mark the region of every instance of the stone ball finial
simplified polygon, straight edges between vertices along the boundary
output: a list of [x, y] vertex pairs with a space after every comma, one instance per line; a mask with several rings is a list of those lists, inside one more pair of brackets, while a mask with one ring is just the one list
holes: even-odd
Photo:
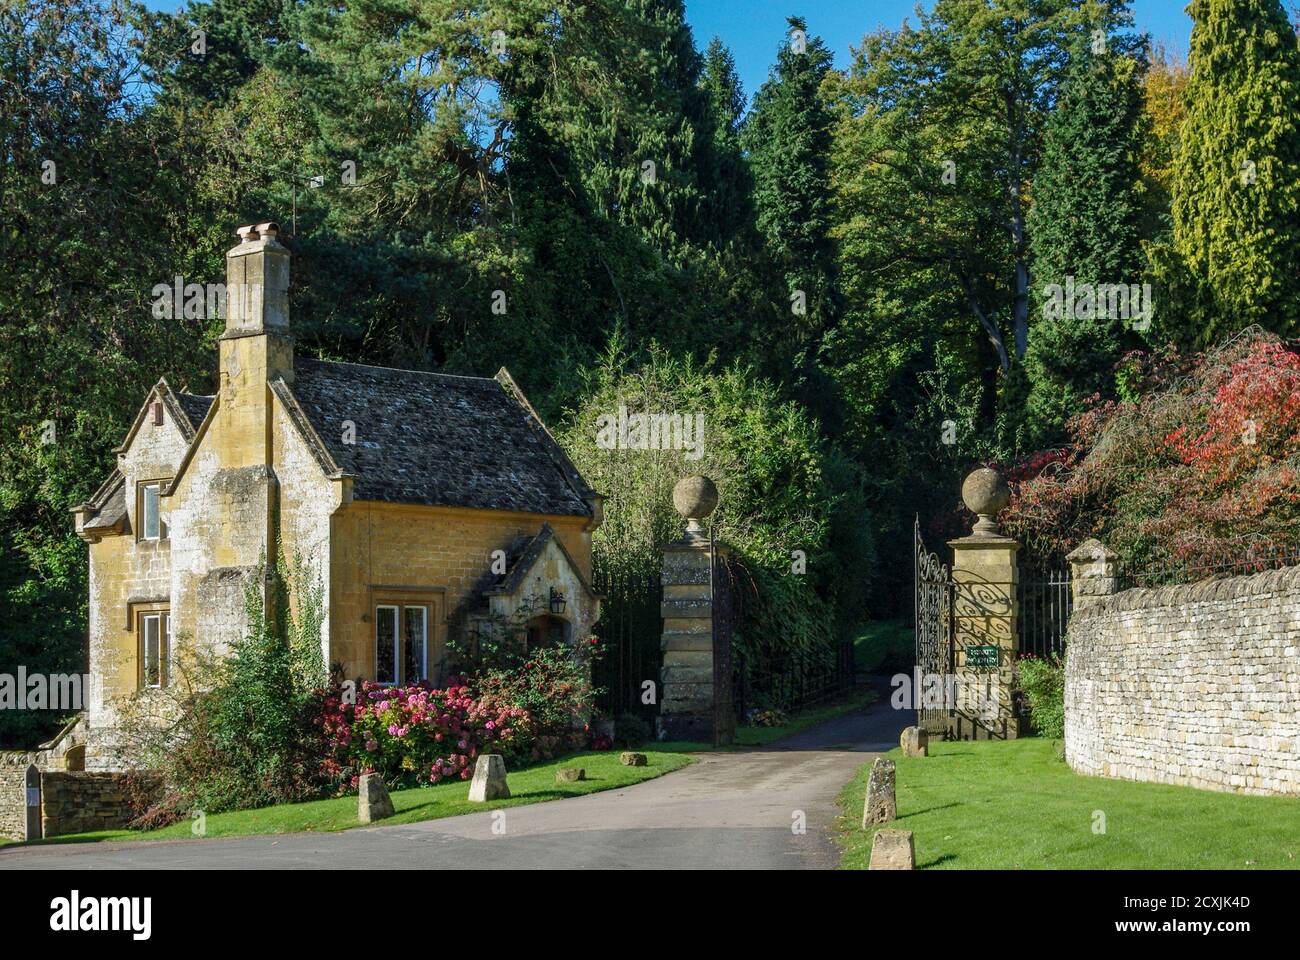
[[962, 498], [966, 506], [979, 517], [973, 531], [975, 536], [996, 536], [1000, 535], [993, 518], [1001, 510], [1006, 507], [1010, 500], [1010, 489], [1001, 475], [988, 467], [981, 467], [971, 472], [963, 483], [961, 491]]
[[700, 475], [686, 477], [678, 481], [673, 490], [673, 504], [678, 513], [688, 520], [688, 534], [701, 534], [704, 530], [699, 522], [713, 513], [719, 501], [719, 496], [716, 486], [710, 478]]

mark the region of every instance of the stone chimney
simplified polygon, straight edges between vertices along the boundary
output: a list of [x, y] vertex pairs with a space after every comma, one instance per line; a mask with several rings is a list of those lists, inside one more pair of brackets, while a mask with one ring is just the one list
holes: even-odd
[[241, 242], [227, 253], [225, 330], [219, 341], [220, 402], [227, 440], [230, 466], [251, 466], [269, 463], [270, 384], [278, 379], [293, 381], [293, 346], [288, 317], [289, 250], [277, 241], [279, 227], [273, 222], [240, 227], [237, 232]]
[[241, 242], [226, 254], [226, 336], [254, 335], [273, 332], [288, 333], [289, 326], [288, 311], [289, 251], [276, 240], [280, 228], [273, 222], [240, 227], [237, 232]]

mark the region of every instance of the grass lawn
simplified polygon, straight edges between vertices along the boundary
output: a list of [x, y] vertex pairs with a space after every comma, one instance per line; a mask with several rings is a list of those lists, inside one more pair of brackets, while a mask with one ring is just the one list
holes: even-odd
[[[1072, 869], [1300, 869], [1300, 799], [1234, 795], [1175, 786], [1087, 777], [1073, 773], [1057, 755], [1059, 742], [1027, 738], [1015, 741], [930, 743], [931, 757], [905, 759], [897, 749], [887, 755], [897, 763], [898, 820], [886, 826], [913, 831], [918, 868], [973, 869], [1067, 868]], [[874, 831], [862, 831], [861, 820], [869, 764], [841, 791], [843, 868], [866, 869]], [[1098, 810], [1105, 816], [1105, 833], [1093, 833]]]
[[910, 620], [878, 620], [862, 624], [853, 639], [854, 658], [856, 667], [860, 673], [873, 674], [910, 673], [915, 657], [915, 640], [914, 627]]
[[[688, 756], [653, 748], [639, 750], [647, 755], [645, 767], [623, 766], [619, 761], [620, 750], [575, 754], [552, 763], [508, 773], [511, 798], [481, 804], [468, 802], [469, 781], [459, 781], [391, 792], [396, 815], [381, 822], [385, 825], [415, 822], [580, 795], [626, 786], [657, 777], [694, 762]], [[299, 832], [333, 832], [358, 827], [356, 795], [331, 799], [210, 815], [206, 819], [207, 838]], [[186, 821], [150, 832], [120, 830], [68, 835], [37, 842], [54, 843], [129, 840], [193, 839], [192, 822]], [[556, 783], [555, 772], [562, 767], [584, 767], [587, 780], [571, 783]]]
[[[829, 721], [866, 706], [878, 699], [878, 691], [867, 689], [854, 689], [844, 696], [831, 701], [794, 714], [785, 725], [771, 727], [737, 726], [735, 748], [742, 748], [763, 746], [818, 724]], [[676, 741], [665, 741], [654, 744], [656, 749], [678, 752], [701, 752], [715, 749], [711, 744], [702, 742]]]

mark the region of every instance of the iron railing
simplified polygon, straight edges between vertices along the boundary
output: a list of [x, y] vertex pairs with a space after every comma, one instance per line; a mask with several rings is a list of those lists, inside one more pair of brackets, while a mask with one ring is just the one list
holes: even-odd
[[1063, 653], [1069, 620], [1073, 608], [1072, 593], [1069, 571], [1062, 568], [1023, 572], [1017, 584], [1018, 617], [1017, 626], [1020, 653], [1041, 657], [1058, 656]]
[[1223, 542], [1211, 549], [1197, 552], [1194, 557], [1148, 564], [1119, 564], [1117, 589], [1127, 589], [1133, 587], [1155, 587], [1194, 583], [1207, 580], [1259, 573], [1300, 564], [1300, 547], [1255, 539], [1243, 539]]
[[741, 649], [734, 647], [734, 701], [737, 715], [741, 722], [747, 722], [754, 711], [769, 708], [777, 708], [787, 713], [823, 702], [850, 689], [855, 681], [852, 646], [848, 644], [839, 644], [828, 650], [810, 653], [795, 653], [772, 657], [746, 657]]
[[597, 703], [599, 709], [611, 716], [631, 712], [651, 722], [657, 714], [657, 706], [642, 704], [642, 684], [649, 679], [659, 685], [662, 664], [661, 639], [662, 626], [661, 609], [662, 588], [658, 569], [648, 568], [643, 570], [611, 569], [596, 565], [593, 578], [595, 590], [603, 595], [600, 618], [594, 632], [601, 642], [603, 652], [593, 671], [593, 681], [601, 690]]

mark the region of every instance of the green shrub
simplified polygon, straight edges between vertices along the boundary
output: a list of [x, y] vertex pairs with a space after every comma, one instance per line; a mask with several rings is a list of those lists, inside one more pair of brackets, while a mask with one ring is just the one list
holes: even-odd
[[474, 696], [487, 708], [520, 708], [527, 711], [534, 736], [528, 741], [527, 752], [519, 756], [506, 758], [528, 761], [542, 760], [585, 747], [587, 739], [586, 720], [592, 713], [598, 691], [591, 683], [591, 660], [599, 654], [598, 645], [590, 638], [579, 641], [575, 647], [545, 647], [532, 652], [526, 661], [517, 668], [493, 670], [467, 681]]
[[146, 709], [134, 715], [133, 727], [147, 765], [162, 771], [166, 794], [144, 820], [155, 825], [193, 810], [211, 813], [305, 800], [320, 795], [325, 785], [320, 771], [326, 745], [313, 723], [318, 691], [326, 681], [321, 650], [322, 590], [299, 557], [290, 565], [261, 563], [244, 591], [250, 631], [233, 645], [227, 657], [196, 653], [193, 662], [177, 663], [178, 676], [167, 692], [172, 724], [159, 728]]
[[618, 745], [623, 747], [632, 748], [643, 745], [651, 739], [652, 731], [650, 724], [638, 715], [631, 713], [623, 713], [617, 717], [615, 724], [615, 740]]
[[902, 620], [878, 620], [862, 624], [852, 633], [855, 664], [859, 671], [869, 674], [885, 674], [910, 673], [916, 656], [914, 627], [911, 622]]
[[[858, 472], [822, 440], [816, 423], [799, 405], [784, 400], [776, 387], [746, 368], [700, 365], [656, 348], [634, 357], [616, 339], [602, 361], [583, 373], [580, 406], [567, 411], [557, 437], [583, 476], [605, 496], [604, 522], [593, 535], [593, 559], [608, 574], [658, 572], [661, 544], [681, 536], [684, 523], [672, 506], [672, 488], [684, 475], [705, 474], [716, 482], [721, 500], [711, 520], [718, 539], [732, 547], [743, 598], [734, 643], [747, 662], [774, 660], [792, 654], [829, 656], [837, 635], [836, 626], [863, 598], [862, 571], [874, 569]], [[611, 449], [610, 421], [621, 421], [623, 414], [677, 414], [693, 427], [703, 417], [702, 443], [691, 449]]]
[[1054, 656], [1044, 659], [1027, 654], [1018, 661], [1018, 689], [1026, 698], [1033, 726], [1040, 736], [1053, 739], [1064, 738], [1064, 707], [1063, 703], [1065, 678], [1064, 661]]

